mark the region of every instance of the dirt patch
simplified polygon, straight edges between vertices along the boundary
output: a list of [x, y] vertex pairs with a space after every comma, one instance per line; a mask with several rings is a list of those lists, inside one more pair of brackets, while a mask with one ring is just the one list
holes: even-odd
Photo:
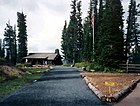
[[18, 76], [26, 74], [27, 73], [13, 66], [11, 66], [1, 65], [0, 68], [0, 76], [4, 76], [8, 78], [13, 77], [18, 77]]
[[133, 73], [129, 74], [131, 73], [127, 74], [129, 73], [122, 74], [106, 73], [99, 73], [83, 72], [85, 73], [80, 73], [85, 76], [86, 76], [89, 81], [99, 90], [103, 93], [102, 94], [108, 97], [109, 97], [116, 93], [120, 91], [125, 87], [130, 85], [135, 81], [139, 79], [140, 79], [140, 74], [135, 74], [137, 73], [131, 74]]

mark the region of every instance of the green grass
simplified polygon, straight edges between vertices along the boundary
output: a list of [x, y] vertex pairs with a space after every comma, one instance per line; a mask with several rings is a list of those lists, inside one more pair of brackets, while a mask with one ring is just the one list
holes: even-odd
[[6, 77], [2, 76], [0, 76], [0, 98], [1, 100], [4, 96], [9, 94], [17, 90], [26, 84], [34, 80], [39, 78], [43, 75], [42, 71], [47, 71], [50, 69], [46, 68], [23, 68], [24, 71], [27, 71], [33, 74], [26, 74], [19, 77], [12, 78], [10, 79], [6, 79]]
[[0, 82], [4, 81], [6, 78], [4, 76], [0, 76]]
[[[21, 77], [13, 79], [8, 80], [1, 82], [0, 83], [0, 98], [1, 100], [4, 96], [9, 94], [15, 91], [25, 85], [25, 84], [30, 82], [41, 77], [42, 75], [42, 73], [36, 73], [34, 74], [28, 74], [24, 75]], [[3, 79], [5, 78], [0, 78]]]
[[72, 64], [63, 64], [62, 66], [70, 67]]
[[35, 73], [41, 72], [44, 71], [48, 71], [50, 69], [48, 68], [35, 68], [29, 67], [31, 68], [21, 68], [24, 70], [34, 74]]

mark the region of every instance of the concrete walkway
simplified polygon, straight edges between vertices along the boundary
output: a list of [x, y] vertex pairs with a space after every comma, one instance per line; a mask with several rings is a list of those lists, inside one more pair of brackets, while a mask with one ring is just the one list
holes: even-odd
[[44, 76], [37, 80], [37, 82], [32, 83], [29, 85], [24, 87], [18, 91], [12, 94], [3, 100], [0, 104], [0, 106], [108, 106], [110, 105], [99, 100], [87, 86], [85, 83], [85, 81], [81, 78], [80, 73], [77, 69], [73, 68], [59, 67], [55, 67], [53, 71], [46, 73]]
[[134, 92], [132, 92], [128, 95], [126, 96], [128, 97], [126, 97], [118, 103], [113, 106], [140, 106], [140, 82], [135, 89], [132, 91]]

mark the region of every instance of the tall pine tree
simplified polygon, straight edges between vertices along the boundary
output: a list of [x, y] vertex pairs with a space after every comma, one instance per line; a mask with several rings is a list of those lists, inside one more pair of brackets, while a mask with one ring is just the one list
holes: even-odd
[[81, 1], [78, 1], [77, 6], [77, 61], [79, 62], [83, 60], [82, 56], [83, 58], [83, 51], [84, 53], [83, 48], [83, 31], [82, 18], [81, 5]]
[[62, 52], [64, 56], [63, 56], [65, 60], [68, 60], [68, 54], [67, 56], [69, 46], [68, 45], [67, 41], [69, 40], [68, 36], [67, 35], [67, 23], [66, 20], [62, 31], [62, 35], [61, 40], [62, 38], [61, 45]]
[[131, 57], [131, 62], [135, 62], [134, 63], [138, 62], [138, 60], [140, 56], [138, 55], [140, 55], [139, 51], [140, 52], [139, 48], [140, 38], [140, 30], [138, 29], [139, 27], [139, 23], [138, 25], [137, 20], [138, 12], [136, 2], [135, 0], [130, 0], [129, 11], [128, 10], [129, 14], [127, 20], [127, 31], [125, 45], [126, 43], [125, 48], [125, 53], [126, 59], [129, 59], [129, 61]]
[[100, 46], [98, 46], [98, 43], [101, 43], [99, 41], [101, 37], [103, 34], [102, 30], [103, 16], [104, 7], [105, 3], [104, 4], [105, 0], [99, 0], [99, 12], [97, 13], [96, 24], [96, 33], [95, 42], [94, 49], [95, 47], [94, 51], [95, 49], [94, 53], [95, 53], [94, 57], [95, 61], [98, 61], [98, 57], [100, 54]]
[[16, 49], [16, 43], [15, 45], [16, 38], [16, 34], [13, 28], [10, 24], [10, 20], [7, 25], [6, 23], [7, 27], [5, 28], [4, 35], [5, 38], [4, 39], [6, 51], [6, 57], [7, 61], [12, 62], [10, 63], [16, 64], [16, 51], [15, 53]]
[[[85, 61], [89, 61], [93, 60], [93, 31], [91, 19], [93, 10], [93, 5], [97, 5], [93, 3], [98, 3], [93, 1], [94, 0], [91, 0], [90, 3], [88, 14], [89, 15], [85, 18], [83, 26], [83, 32], [84, 30], [83, 34], [84, 32], [84, 37], [83, 41], [84, 45], [83, 47], [84, 51], [83, 55], [85, 55], [83, 57]], [[94, 14], [94, 17], [96, 17], [96, 14]], [[96, 10], [95, 8], [94, 10]]]
[[2, 39], [0, 39], [0, 58], [3, 58], [3, 54], [2, 49], [3, 48], [2, 45]]
[[72, 0], [72, 4], [71, 5], [72, 9], [70, 17], [70, 20], [68, 24], [68, 28], [66, 22], [65, 23], [62, 33], [62, 46], [61, 44], [63, 54], [64, 54], [65, 59], [72, 63], [73, 62], [78, 62], [82, 61], [83, 53], [83, 49], [84, 51], [83, 46], [84, 46], [83, 41], [83, 30], [82, 19], [81, 4], [81, 0], [77, 1], [78, 0]]
[[74, 62], [77, 61], [77, 16], [76, 18], [77, 9], [76, 8], [77, 0], [72, 0], [72, 4], [71, 5], [72, 9], [70, 19], [67, 30], [67, 35], [69, 39], [67, 42], [69, 46], [67, 49], [68, 49], [67, 57], [68, 57], [70, 62]]
[[16, 24], [13, 29], [13, 46], [14, 44], [13, 49], [13, 60], [14, 58], [13, 63], [16, 64], [17, 62], [17, 41], [16, 28]]
[[27, 31], [26, 26], [27, 28], [26, 21], [26, 15], [24, 15], [23, 11], [22, 13], [18, 12], [17, 13], [17, 17], [18, 17], [17, 21], [18, 33], [18, 37], [17, 35], [18, 39], [18, 62], [22, 62], [23, 57], [27, 56], [27, 51], [28, 53], [27, 46]]
[[89, 17], [86, 17], [84, 21], [83, 28], [84, 33], [83, 31], [84, 35], [83, 36], [83, 42], [84, 46], [83, 47], [83, 52], [84, 50], [83, 55], [84, 61], [90, 61], [92, 59], [93, 51], [93, 40], [92, 31], [91, 22]]
[[98, 42], [97, 47], [100, 52], [98, 55], [97, 60], [98, 63], [104, 66], [111, 67], [117, 67], [124, 59], [124, 51], [123, 53], [124, 47], [123, 30], [123, 18], [122, 20], [123, 14], [123, 9], [120, 0], [107, 0], [106, 2], [104, 12], [103, 10], [102, 26], [101, 25], [102, 29], [101, 30], [102, 34]]

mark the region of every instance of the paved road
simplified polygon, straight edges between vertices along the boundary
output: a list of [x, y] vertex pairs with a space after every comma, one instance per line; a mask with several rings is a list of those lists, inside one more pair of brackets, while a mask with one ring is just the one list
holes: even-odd
[[136, 88], [135, 88], [133, 92], [131, 92], [128, 96], [118, 103], [113, 106], [140, 106], [140, 84], [139, 82]]
[[104, 103], [99, 100], [89, 89], [85, 83], [80, 76], [79, 71], [73, 68], [55, 67], [54, 70], [48, 73], [47, 73], [35, 82], [29, 85], [24, 87], [8, 97], [2, 102], [1, 101], [0, 106], [109, 106], [109, 104]]

